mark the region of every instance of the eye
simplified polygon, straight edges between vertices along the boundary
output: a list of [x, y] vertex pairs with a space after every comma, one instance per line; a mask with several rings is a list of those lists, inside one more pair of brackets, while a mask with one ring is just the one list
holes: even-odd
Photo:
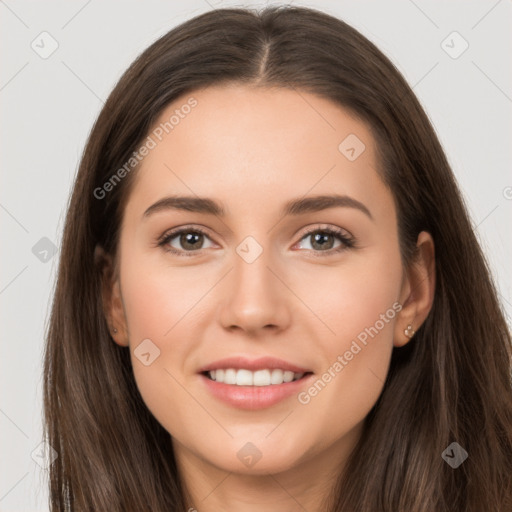
[[[328, 253], [337, 253], [352, 247], [354, 246], [355, 241], [349, 233], [341, 229], [328, 227], [329, 228], [318, 228], [309, 231], [301, 238], [300, 245], [303, 240], [310, 241], [310, 247], [304, 247], [315, 252]], [[338, 246], [335, 245], [336, 241], [339, 242]]]
[[[157, 243], [157, 245], [163, 247], [165, 251], [170, 252], [179, 256], [193, 256], [198, 254], [203, 249], [210, 248], [213, 246], [207, 233], [200, 228], [196, 227], [183, 227], [174, 229], [169, 232], [165, 233]], [[298, 247], [301, 249], [306, 249], [313, 252], [316, 256], [327, 255], [340, 252], [355, 246], [355, 239], [343, 229], [330, 227], [318, 228], [310, 230], [304, 234], [298, 244], [301, 245], [306, 241], [310, 240], [309, 247]], [[210, 245], [204, 245], [205, 241], [210, 241]]]
[[207, 248], [212, 246], [204, 246], [205, 239], [210, 240], [206, 232], [199, 228], [184, 227], [186, 228], [175, 229], [165, 234], [158, 243], [158, 246], [162, 246], [167, 251], [183, 256], [191, 256], [203, 249]]

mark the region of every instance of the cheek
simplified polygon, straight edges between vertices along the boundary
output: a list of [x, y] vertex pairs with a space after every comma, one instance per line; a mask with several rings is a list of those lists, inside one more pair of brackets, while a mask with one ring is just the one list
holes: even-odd
[[396, 314], [396, 302], [399, 297], [402, 278], [402, 267], [399, 253], [391, 246], [386, 252], [380, 247], [361, 256], [351, 257], [337, 266], [319, 266], [315, 268], [301, 268], [290, 278], [295, 292], [302, 298], [312, 313], [321, 321], [317, 322], [317, 333], [325, 333], [320, 339], [326, 339], [325, 353], [332, 356], [335, 350], [341, 350], [360, 335], [362, 339], [366, 330], [375, 327], [386, 337], [390, 337]]
[[401, 306], [398, 302], [402, 272], [399, 254], [390, 251], [386, 254], [376, 252], [363, 260], [335, 268], [327, 268], [309, 277], [300, 293], [308, 297], [308, 305], [323, 322], [318, 324], [317, 332], [322, 332], [322, 336], [317, 336], [318, 349], [324, 364], [322, 372], [312, 386], [299, 398], [299, 402], [318, 419], [317, 425], [323, 427], [326, 438], [335, 437], [340, 430], [346, 430], [364, 419], [379, 397], [386, 378], [393, 346], [394, 325]]
[[[121, 269], [123, 299], [129, 336], [130, 349], [133, 371], [137, 386], [146, 405], [155, 417], [172, 434], [197, 423], [197, 418], [201, 414], [188, 392], [183, 376], [190, 367], [190, 353], [196, 349], [201, 339], [199, 327], [203, 321], [205, 301], [200, 300], [213, 286], [218, 278], [211, 270], [201, 273], [192, 267], [174, 268], [153, 262], [150, 258], [136, 257], [132, 252], [131, 259], [126, 258]], [[170, 413], [177, 410], [181, 411], [179, 415]]]
[[145, 256], [143, 252], [139, 255], [133, 255], [125, 260], [122, 270], [122, 291], [130, 338], [130, 342], [135, 344], [139, 340], [150, 337], [157, 345], [168, 344], [185, 324], [190, 323], [194, 317], [201, 308], [200, 299], [214, 283], [215, 276], [211, 276], [211, 271], [202, 271], [192, 266], [174, 267], [165, 264], [165, 258], [156, 253]]

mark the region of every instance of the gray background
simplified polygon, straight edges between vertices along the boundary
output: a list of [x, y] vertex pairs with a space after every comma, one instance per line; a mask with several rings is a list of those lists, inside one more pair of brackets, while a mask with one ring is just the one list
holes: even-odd
[[[42, 439], [41, 416], [41, 362], [45, 324], [48, 317], [68, 196], [85, 140], [104, 101], [122, 73], [143, 49], [177, 24], [201, 12], [228, 6], [264, 6], [265, 2], [196, 1], [30, 1], [0, 0], [0, 43], [2, 63], [0, 74], [1, 148], [0, 226], [2, 241], [0, 292], [2, 337], [0, 367], [0, 511], [46, 511], [45, 471], [38, 463], [38, 446]], [[438, 2], [433, 0], [371, 1], [330, 1], [291, 2], [314, 7], [341, 18], [356, 27], [390, 57], [411, 84], [435, 126], [466, 199], [476, 231], [488, 257], [509, 319], [511, 310], [511, 240], [512, 178], [510, 174], [512, 129], [511, 0]], [[452, 58], [464, 48], [464, 41], [452, 35], [456, 30], [470, 46], [458, 58]], [[40, 53], [50, 50], [53, 39], [59, 46], [53, 54], [43, 59]]]

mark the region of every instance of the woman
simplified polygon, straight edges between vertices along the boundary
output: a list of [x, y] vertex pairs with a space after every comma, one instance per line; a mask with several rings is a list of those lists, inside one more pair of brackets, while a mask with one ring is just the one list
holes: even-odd
[[511, 341], [490, 275], [442, 148], [422, 108], [399, 72], [374, 45], [346, 23], [313, 9], [272, 6], [259, 13], [241, 9], [222, 9], [202, 14], [165, 34], [130, 66], [109, 97], [91, 133], [80, 166], [66, 220], [58, 278], [45, 353], [45, 420], [48, 442], [59, 454], [50, 469], [50, 510], [314, 510], [376, 512], [512, 510], [512, 420]]

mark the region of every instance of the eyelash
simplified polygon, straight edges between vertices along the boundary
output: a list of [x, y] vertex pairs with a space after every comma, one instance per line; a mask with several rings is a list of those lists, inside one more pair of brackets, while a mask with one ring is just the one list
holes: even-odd
[[[312, 252], [317, 257], [321, 257], [324, 255], [329, 255], [336, 254], [348, 249], [355, 247], [355, 239], [347, 235], [345, 231], [340, 229], [330, 227], [322, 228], [317, 227], [303, 234], [299, 241], [301, 241], [311, 235], [317, 233], [326, 233], [335, 236], [341, 241], [342, 245], [337, 248], [324, 251], [316, 251], [312, 249], [308, 250]], [[186, 251], [178, 250], [168, 245], [171, 240], [182, 233], [190, 233], [201, 234], [209, 238], [208, 233], [200, 228], [196, 227], [184, 227], [165, 233], [157, 242], [157, 246], [162, 248], [167, 252], [180, 256], [188, 257], [200, 254], [201, 249], [194, 251]]]

